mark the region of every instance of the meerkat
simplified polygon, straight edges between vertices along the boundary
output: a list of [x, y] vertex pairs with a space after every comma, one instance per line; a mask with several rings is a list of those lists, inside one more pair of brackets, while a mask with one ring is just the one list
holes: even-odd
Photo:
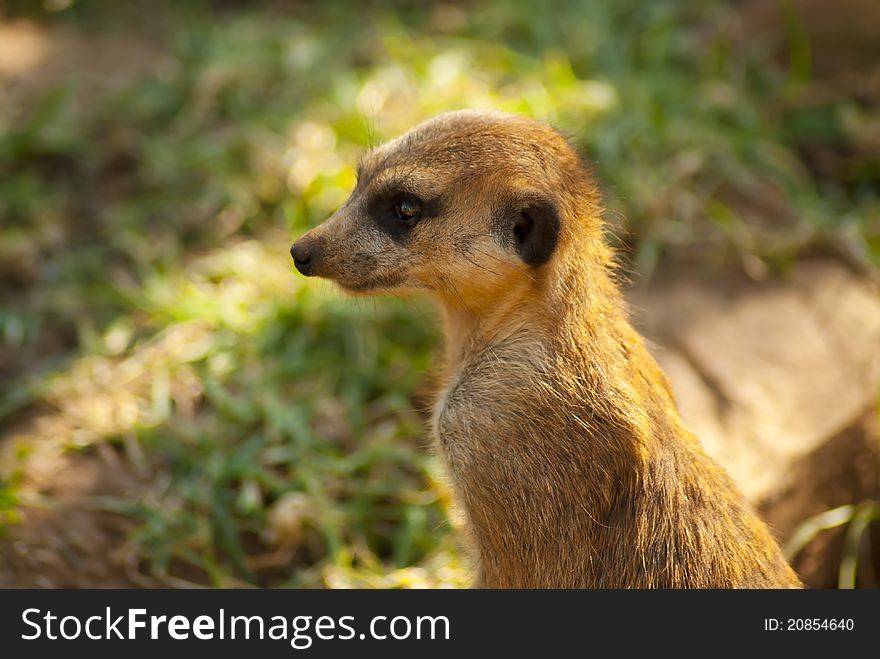
[[490, 111], [461, 111], [438, 116], [370, 152], [360, 161], [355, 191], [331, 218], [298, 239], [290, 252], [301, 274], [328, 278], [352, 294], [425, 292], [440, 305], [445, 325], [445, 365], [432, 419], [433, 434], [464, 516], [474, 555], [476, 588], [761, 588], [802, 587], [764, 523], [755, 515], [725, 471], [710, 459], [682, 421], [666, 378], [631, 325], [614, 274], [612, 254], [604, 236], [600, 196], [594, 178], [568, 140], [550, 126], [523, 117]]

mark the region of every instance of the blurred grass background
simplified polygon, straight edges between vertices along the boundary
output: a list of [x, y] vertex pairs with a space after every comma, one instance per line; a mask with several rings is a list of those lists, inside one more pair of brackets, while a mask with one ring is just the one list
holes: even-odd
[[[78, 454], [110, 446], [121, 468], [147, 483], [139, 499], [97, 498], [94, 505], [132, 519], [127, 543], [137, 577], [169, 585], [355, 586], [463, 585], [467, 574], [452, 536], [448, 496], [437, 461], [427, 453], [418, 393], [439, 336], [431, 307], [388, 300], [356, 301], [293, 274], [287, 249], [293, 238], [331, 214], [354, 185], [353, 164], [363, 150], [439, 112], [464, 107], [493, 107], [541, 118], [568, 132], [583, 146], [605, 187], [612, 231], [630, 268], [648, 277], [663, 259], [685, 259], [707, 273], [735, 266], [756, 279], [784, 269], [806, 254], [832, 254], [869, 273], [880, 265], [880, 86], [876, 78], [849, 80], [822, 69], [791, 3], [779, 3], [779, 28], [765, 39], [751, 31], [747, 2], [562, 0], [549, 10], [539, 3], [492, 0], [451, 2], [194, 2], [116, 3], [81, 0], [17, 0], [1, 9], [9, 24], [43, 26], [58, 41], [80, 39], [79, 60], [40, 59], [37, 41], [0, 67], [31, 67], [0, 98], [0, 431], [20, 438], [6, 447], [7, 465], [27, 458], [32, 438]], [[52, 505], [41, 493], [25, 491], [14, 466], [0, 482], [0, 534], [18, 521], [20, 505]]]

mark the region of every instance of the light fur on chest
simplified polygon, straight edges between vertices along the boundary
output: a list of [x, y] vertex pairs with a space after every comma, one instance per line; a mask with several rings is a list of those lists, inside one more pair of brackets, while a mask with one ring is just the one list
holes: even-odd
[[437, 446], [446, 459], [453, 476], [463, 476], [468, 467], [483, 463], [490, 458], [500, 458], [511, 449], [510, 438], [520, 432], [529, 410], [541, 388], [544, 350], [533, 342], [518, 340], [485, 349], [473, 357], [462, 361], [450, 377], [435, 406], [432, 421], [432, 427]]

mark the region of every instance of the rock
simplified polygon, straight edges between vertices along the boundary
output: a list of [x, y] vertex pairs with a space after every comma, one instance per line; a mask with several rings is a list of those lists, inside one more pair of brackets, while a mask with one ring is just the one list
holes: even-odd
[[[803, 520], [828, 508], [878, 496], [880, 445], [875, 418], [880, 398], [880, 295], [874, 286], [832, 262], [807, 262], [797, 266], [788, 279], [758, 283], [734, 279], [710, 287], [691, 276], [679, 276], [631, 291], [635, 322], [654, 344], [651, 349], [671, 380], [684, 419], [702, 441], [708, 452], [730, 472], [748, 498], [785, 540]], [[817, 574], [815, 585], [828, 585], [829, 574]]]
[[654, 343], [654, 354], [671, 379], [684, 418], [711, 453], [729, 469], [751, 501], [759, 502], [784, 487], [791, 466], [862, 416], [866, 409], [876, 405], [880, 391], [880, 294], [839, 265], [815, 261], [797, 267], [789, 281], [765, 283], [730, 282], [711, 288], [691, 278], [633, 293], [634, 306], [641, 311], [634, 320]]

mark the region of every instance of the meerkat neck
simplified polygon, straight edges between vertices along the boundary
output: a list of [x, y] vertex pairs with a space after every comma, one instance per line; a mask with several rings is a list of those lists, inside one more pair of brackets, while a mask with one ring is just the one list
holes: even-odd
[[[492, 299], [476, 296], [451, 295], [440, 299], [445, 325], [445, 371], [448, 376], [458, 372], [468, 363], [485, 361], [486, 352], [515, 341], [526, 353], [519, 366], [530, 364], [537, 370], [562, 369], [577, 375], [584, 397], [592, 407], [606, 411], [617, 427], [629, 429], [631, 447], [635, 450], [655, 433], [681, 423], [666, 378], [648, 352], [641, 338], [629, 322], [623, 297], [614, 279], [610, 250], [598, 234], [584, 237], [558, 256], [552, 267], [505, 290], [504, 297]], [[542, 364], [540, 355], [552, 355], [555, 364]]]
[[539, 334], [543, 332], [546, 317], [538, 311], [546, 303], [534, 288], [524, 283], [507, 291], [504, 299], [472, 301], [468, 304], [462, 304], [459, 298], [441, 300], [444, 322], [445, 348], [447, 369], [454, 371], [472, 355], [478, 354], [492, 345], [525, 331]]

